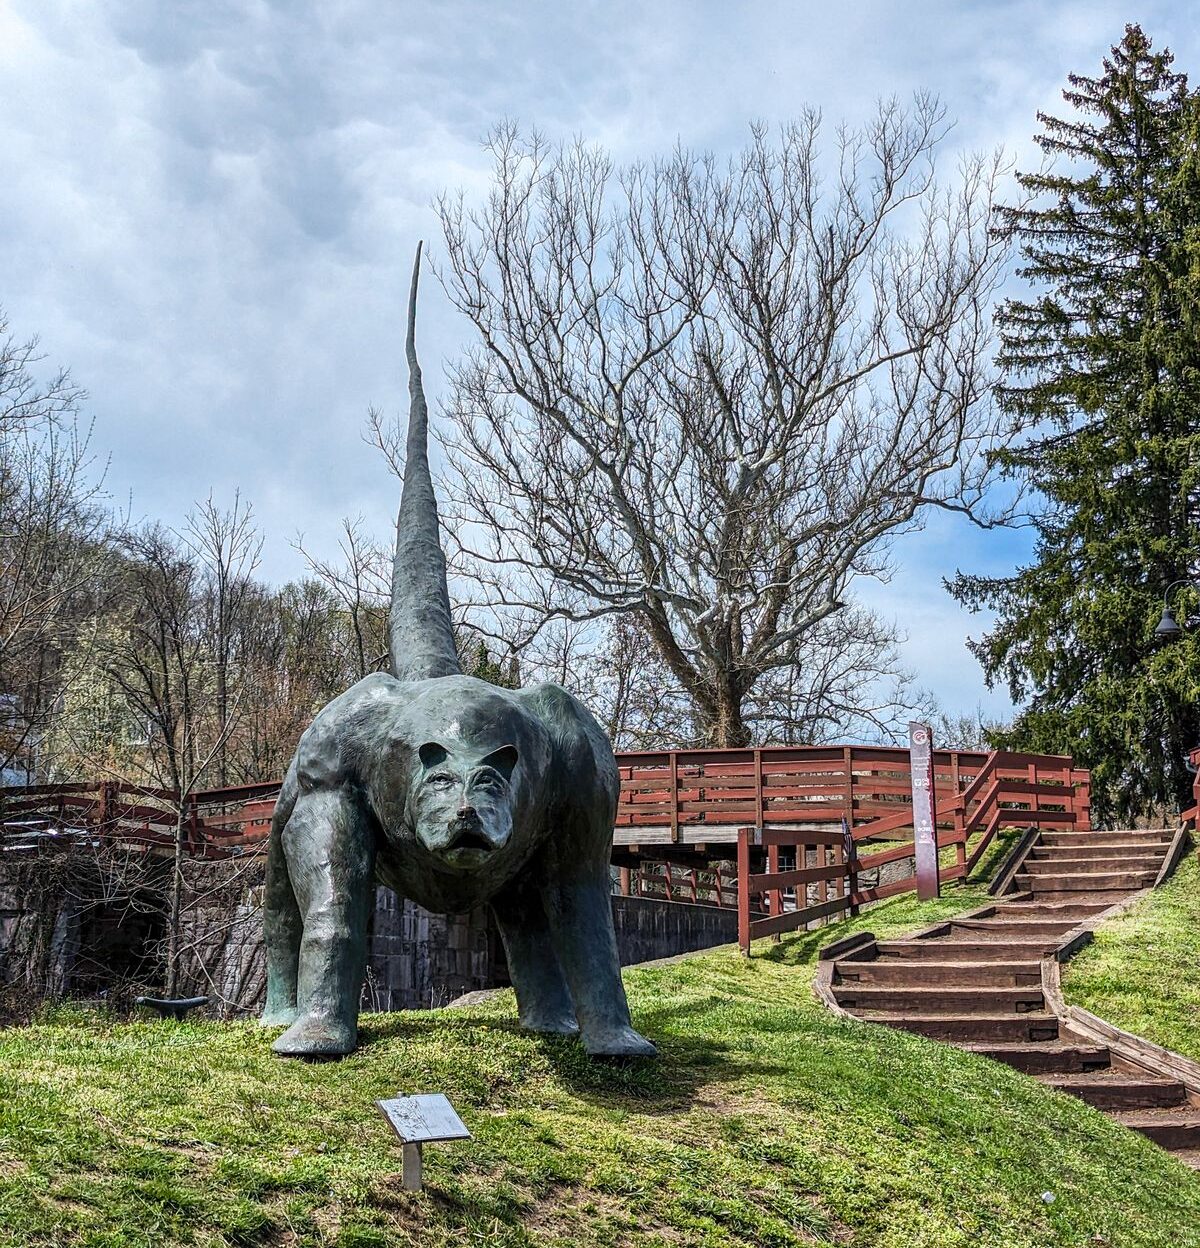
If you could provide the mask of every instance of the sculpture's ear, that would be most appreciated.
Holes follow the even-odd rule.
[[[504,777],[506,781],[511,781],[513,771],[518,760],[518,751],[513,745],[507,745],[495,751],[482,759],[480,765],[492,768]]]
[[[428,770],[441,764],[448,757],[448,751],[441,745],[435,742],[426,742],[419,747],[418,754],[423,768]]]

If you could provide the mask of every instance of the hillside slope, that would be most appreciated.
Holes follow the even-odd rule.
[[[661,1062],[622,1069],[592,1064],[573,1043],[529,1037],[515,1029],[511,997],[467,1011],[372,1016],[365,1021],[363,1051],[342,1063],[316,1066],[282,1062],[269,1054],[267,1036],[252,1024],[124,1024],[61,1013],[34,1027],[0,1032],[0,1245],[336,1244],[344,1248],[391,1245],[810,1245],[1178,1246],[1200,1245],[1200,1180],[1140,1136],[1004,1067],[908,1033],[836,1019],[810,993],[816,949],[850,924],[758,947],[748,962],[730,948],[626,974],[637,1026],[661,1044]],[[448,1091],[476,1139],[426,1150],[426,1193],[412,1197],[399,1189],[400,1152],[371,1102],[379,1097],[424,1090]],[[877,908],[857,923],[881,934],[904,931],[977,901],[971,889],[949,887],[941,901],[921,906],[906,897]]]
[[[1063,986],[1066,999],[1127,1030],[1200,1061],[1200,860],[1190,853],[1167,884],[1097,930],[1095,941],[1076,956],[1064,971]]]

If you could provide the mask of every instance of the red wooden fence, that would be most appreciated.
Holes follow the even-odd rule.
[[[841,829],[742,827],[738,834],[739,943],[748,954],[751,939],[806,927],[817,919],[916,888],[915,872],[881,886],[860,890],[857,877],[863,872],[914,857],[911,798],[894,785],[885,812],[854,826],[847,818]],[[1089,773],[1073,767],[1070,758],[997,752],[965,762],[961,752],[941,752],[934,755],[938,851],[954,850],[954,862],[942,867],[941,878],[949,881],[971,872],[1001,826],[1090,829]],[[898,844],[860,854],[860,845],[895,840]],[[794,858],[794,868],[780,870],[780,852]],[[755,872],[755,857],[767,869]],[[872,812],[886,804],[872,802]]]
[[[733,852],[743,828],[748,849],[764,858],[769,876],[783,849],[807,846],[812,863],[798,864],[798,871],[833,870],[827,878],[812,877],[819,907],[845,896],[837,871],[847,871],[841,833],[843,822],[853,830],[855,844],[866,840],[903,842],[860,859],[863,868],[910,856],[911,780],[908,750],[899,748],[841,745],[837,746],[623,753],[616,756],[622,781],[613,846],[624,862],[653,859],[657,847],[686,855],[696,869]],[[1088,772],[1073,768],[1070,758],[1026,755],[990,755],[969,751],[936,751],[934,757],[941,843],[956,847],[956,864],[942,873],[949,879],[969,868],[968,841],[975,855],[1015,807],[1033,807],[1040,823],[1089,827]],[[19,848],[36,840],[85,835],[160,851],[173,846],[179,802],[174,792],[110,781],[0,789],[0,833],[7,848]],[[263,850],[279,785],[278,781],[193,793],[184,804],[184,848],[189,855],[209,858]],[[694,891],[697,902],[726,901],[727,878],[716,888],[697,876]],[[648,883],[647,894],[677,896],[676,876],[664,876],[661,888]],[[781,917],[783,901],[766,888],[768,917]],[[682,899],[691,899],[692,881],[685,880]],[[755,841],[756,831],[772,834]]]
[[[780,825],[828,826],[876,824],[878,834],[904,826],[911,817],[911,770],[907,748],[838,745],[817,747],[765,747],[761,749],[640,752],[618,754],[621,783],[615,838],[616,844],[709,844],[736,840],[738,828]],[[1067,756],[1006,755],[1029,783],[1066,777],[1072,790],[1070,807],[1080,826],[1088,826],[1088,772],[1075,769]],[[936,800],[959,796],[988,766],[992,756],[982,751],[934,751]]]

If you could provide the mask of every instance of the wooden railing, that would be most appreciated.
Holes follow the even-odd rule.
[[[101,781],[0,788],[0,835],[9,850],[40,841],[70,840],[82,837],[154,851],[172,849],[181,826],[185,853],[190,857],[215,858],[264,849],[280,782],[273,782],[191,793],[181,804],[177,791],[113,781]]]
[[[623,753],[616,756],[622,781],[614,841],[626,864],[655,858],[655,847],[687,857],[686,867],[701,867],[733,852],[741,829],[822,830],[833,840],[795,836],[777,844],[836,850],[844,823],[852,829],[855,841],[902,841],[911,820],[911,769],[906,748],[839,746]],[[182,804],[185,852],[203,858],[262,851],[280,784],[271,782],[195,792],[182,803],[172,791],[109,781],[0,788],[0,833],[8,847],[32,842],[39,836],[95,835],[156,851],[172,847]],[[992,755],[968,751],[937,751],[934,756],[938,817],[956,850],[956,866],[968,871],[1004,817],[1000,808],[1031,804],[1041,812],[1041,821],[1089,827],[1088,772],[1073,768],[1070,758],[1026,755]],[[911,846],[885,846],[861,861],[877,865],[911,855]],[[759,842],[767,859],[771,845]]]
[[[916,888],[916,870],[889,882],[860,888],[861,876],[890,864],[915,859],[911,791],[907,796],[893,783],[889,811],[855,826],[845,817],[839,830],[744,826],[738,832],[739,943],[748,954],[752,939],[806,927],[822,918]],[[936,836],[940,859],[952,850],[954,859],[940,868],[941,880],[954,880],[972,871],[1002,826],[1090,829],[1088,773],[1073,767],[1070,758],[995,752],[972,764],[969,775],[960,756],[935,754]],[[862,854],[872,842],[883,846]],[[781,856],[792,861],[781,869]]]
[[[732,909],[737,906],[738,893],[736,877],[729,864],[716,860],[709,864],[698,867],[663,861],[645,862],[634,868],[622,867],[618,870],[617,891],[622,895],[676,903],[703,905]]]
[[[798,826],[839,828],[844,820],[856,830],[865,825],[875,825],[875,836],[906,825],[911,809],[911,769],[907,748],[839,745],[835,746],[624,753],[617,756],[622,786],[616,822],[617,844],[711,844],[735,840],[740,827]],[[1062,756],[1006,755],[1027,782],[1038,783],[1051,776],[1065,780],[1071,789],[1070,807],[1081,826],[1087,826],[1089,773],[1072,767],[1071,760]],[[983,772],[992,756],[985,752],[950,750],[934,752],[936,799],[960,797]]]

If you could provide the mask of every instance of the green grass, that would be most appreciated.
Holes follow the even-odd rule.
[[[984,901],[981,890],[951,886],[937,903],[898,897],[850,923],[758,946],[750,961],[728,948],[626,975],[636,1023],[661,1047],[661,1061],[622,1067],[589,1062],[575,1043],[527,1036],[515,1027],[510,996],[471,1010],[368,1016],[360,1053],[338,1064],[307,1065],[274,1059],[267,1035],[252,1024],[124,1023],[61,1011],[35,1026],[0,1032],[0,1245],[337,1245],[341,1248],[460,1245],[702,1246],[876,1245],[891,1248],[1200,1245],[1200,1181],[1158,1148],[1073,1099],[1051,1093],[1010,1069],[912,1035],[835,1018],[810,992],[817,947],[857,926],[881,935],[902,932]],[[448,1092],[476,1138],[426,1150],[426,1192],[409,1196],[399,1187],[400,1150],[371,1103],[377,1098],[428,1089]]]
[[[1200,1061],[1200,865],[1194,853],[1188,855],[1170,881],[1124,914],[1106,922],[1097,931],[1094,943],[1081,952],[1064,970],[1064,991],[1068,1000],[1125,1029]]]

